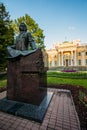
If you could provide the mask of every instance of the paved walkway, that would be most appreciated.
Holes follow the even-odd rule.
[[[43,121],[41,124],[34,121],[32,121],[18,117],[11,115],[6,113],[0,112],[0,130],[80,130],[79,122],[77,114],[75,110],[75,108],[70,91],[65,90],[53,89],[48,89],[48,91],[54,91],[54,94],[47,111]],[[5,92],[1,94],[0,93],[0,98],[4,97],[6,94],[6,92]]]

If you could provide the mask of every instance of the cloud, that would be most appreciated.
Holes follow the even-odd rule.
[[[68,29],[71,30],[75,30],[75,27],[73,26],[69,26]]]

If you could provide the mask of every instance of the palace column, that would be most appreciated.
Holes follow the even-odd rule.
[[[50,58],[48,54],[48,67],[50,67]]]
[[[73,65],[72,62],[73,55],[73,51],[71,51],[71,67]]]
[[[54,64],[54,57],[52,57],[52,67],[56,66]]]
[[[62,67],[63,65],[63,50],[62,52]]]
[[[77,64],[76,52],[76,51],[75,49],[74,56],[74,66],[78,65]]]
[[[58,66],[60,66],[60,51],[58,54]]]

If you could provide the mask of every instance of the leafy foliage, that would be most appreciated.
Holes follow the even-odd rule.
[[[38,24],[27,14],[24,15],[26,16],[19,17],[17,20],[15,19],[12,24],[12,27],[14,30],[16,36],[19,32],[19,26],[21,22],[25,22],[27,26],[28,31],[31,33],[34,38],[36,43],[37,43],[37,46],[43,49],[45,48],[44,43],[44,39],[43,30],[39,28]]]
[[[14,36],[13,30],[11,26],[11,22],[10,17],[8,12],[6,12],[6,9],[3,3],[0,3],[0,69],[4,69],[6,67],[7,63],[7,46],[13,44]]]

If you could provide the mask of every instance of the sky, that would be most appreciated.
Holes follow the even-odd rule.
[[[85,43],[87,43],[87,0],[0,0],[0,2],[4,3],[5,7],[6,7],[6,11],[8,11],[10,15],[10,19],[14,20],[20,17],[25,16],[25,14],[27,14],[36,21],[36,22],[43,31],[45,38],[44,42],[46,46],[47,49],[51,49],[55,43],[60,43],[66,41],[72,41],[78,39],[80,39],[82,44]]]

